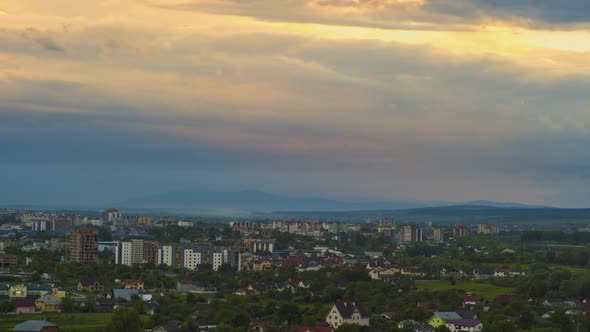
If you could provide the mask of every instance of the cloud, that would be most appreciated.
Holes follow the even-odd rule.
[[[32,28],[29,28],[22,33],[23,38],[34,42],[43,48],[50,51],[61,52],[65,52],[65,48],[59,44],[50,37],[44,34],[39,31]]]
[[[520,1],[498,0],[360,0],[342,1],[320,0],[299,0],[278,2],[269,0],[243,1],[223,0],[185,0],[172,2],[155,0],[149,0],[149,4],[168,9],[206,11],[231,15],[250,16],[263,20],[299,22],[336,25],[345,25],[404,30],[443,30],[470,31],[478,29],[477,25],[493,25],[509,23],[523,27],[559,27],[572,30],[577,25],[590,23],[590,11],[585,0],[574,0],[558,1],[548,0],[538,1],[530,0]]]
[[[0,22],[0,148],[12,155],[2,168],[27,168],[14,183],[23,187],[26,177],[36,173],[58,178],[79,197],[83,190],[76,180],[107,193],[118,180],[122,187],[161,188],[194,190],[191,186],[236,189],[248,187],[305,194],[338,195],[344,192],[365,197],[459,200],[482,199],[516,200],[533,203],[555,203],[555,191],[577,188],[588,179],[583,170],[590,160],[587,137],[590,78],[590,63],[585,46],[573,49],[568,40],[585,45],[582,31],[552,32],[523,29],[516,31],[514,26],[482,28],[482,24],[499,20],[527,25],[530,20],[517,8],[510,9],[507,3],[462,2],[428,1],[220,1],[162,1],[153,6],[125,2],[113,12],[106,2],[101,5],[57,1],[50,6],[41,2],[30,8],[15,2],[9,10],[19,14],[16,20]],[[92,174],[83,180],[68,179],[65,168],[77,175],[90,168]]]

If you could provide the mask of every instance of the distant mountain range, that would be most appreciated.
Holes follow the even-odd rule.
[[[419,222],[454,223],[477,223],[488,222],[502,224],[526,224],[549,225],[555,229],[560,230],[562,226],[569,223],[582,224],[590,224],[590,209],[571,209],[544,207],[496,207],[476,205],[451,205],[449,206],[427,207],[414,209],[346,211],[275,211],[270,214],[272,218],[292,218],[310,220],[338,220],[342,221],[377,220],[383,217],[389,217],[405,223]]]
[[[122,208],[141,209],[218,210],[237,210],[257,212],[286,211],[348,211],[371,210],[390,210],[411,209],[455,205],[471,205],[510,208],[533,208],[538,207],[514,203],[507,203],[487,201],[478,201],[455,203],[457,202],[430,201],[426,202],[416,201],[344,201],[313,197],[293,196],[280,195],[256,190],[244,190],[235,192],[171,192],[134,198],[116,205]]]

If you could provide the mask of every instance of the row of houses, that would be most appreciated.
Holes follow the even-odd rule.
[[[519,269],[499,268],[489,268],[483,267],[474,269],[471,274],[467,272],[460,268],[446,267],[441,267],[440,274],[441,278],[461,278],[468,277],[471,275],[474,279],[479,280],[487,279],[493,277],[501,277],[499,278],[508,277],[522,276],[527,275],[525,271]]]
[[[427,322],[418,322],[410,320],[399,322],[398,327],[402,328],[409,326],[416,331],[429,332],[433,332],[438,328],[444,326],[452,332],[460,331],[463,332],[480,332],[483,328],[483,324],[479,319],[476,313],[468,311],[438,312],[437,310]],[[344,324],[354,324],[364,326],[370,326],[370,317],[362,306],[354,302],[337,302],[332,307],[326,316],[325,320],[327,325],[336,329]]]

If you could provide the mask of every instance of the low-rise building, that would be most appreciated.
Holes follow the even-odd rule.
[[[129,289],[145,290],[144,289],[144,281],[140,279],[127,279],[122,282],[122,288]]]
[[[30,320],[17,324],[13,329],[13,331],[24,332],[59,332],[60,330],[57,325],[44,320]]]
[[[329,312],[326,316],[326,323],[333,327],[337,329],[337,328],[343,324],[355,324],[365,326],[369,326],[369,317],[365,311],[360,305],[353,302],[348,303],[344,302],[336,302],[333,306]]]
[[[43,312],[55,312],[59,311],[61,305],[62,299],[56,296],[50,295],[45,295],[35,300],[35,304],[37,308],[38,308]]]
[[[93,292],[102,291],[105,287],[102,285],[97,281],[93,279],[80,280],[77,286],[77,290],[80,291],[86,291]]]
[[[28,299],[16,298],[18,299],[13,299],[11,302],[15,308],[15,312],[18,313],[31,313],[35,312],[37,307],[36,306],[34,300]]]

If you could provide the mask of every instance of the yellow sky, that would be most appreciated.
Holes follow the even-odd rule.
[[[152,34],[157,38],[174,39],[196,34],[205,36],[228,35],[239,33],[248,33],[277,32],[310,38],[345,40],[370,40],[400,43],[410,45],[426,45],[457,56],[482,56],[491,55],[503,57],[521,65],[549,69],[556,73],[570,73],[587,67],[590,62],[590,57],[582,56],[573,63],[570,58],[559,59],[554,52],[569,52],[578,53],[590,51],[590,32],[586,30],[572,31],[544,30],[533,30],[504,23],[497,25],[470,25],[471,30],[463,31],[445,31],[443,27],[434,31],[405,29],[401,30],[332,24],[271,21],[244,16],[213,14],[193,10],[189,11],[166,9],[150,6],[140,1],[123,1],[111,0],[107,1],[87,2],[24,0],[12,1],[2,4],[0,27],[8,29],[24,29],[31,28],[58,33],[66,29],[72,31],[96,27],[109,27],[115,29],[132,29]],[[341,14],[341,9],[330,9],[322,8],[322,15],[329,14],[328,10],[334,11],[334,15]],[[315,6],[311,5],[308,10],[314,10]]]

